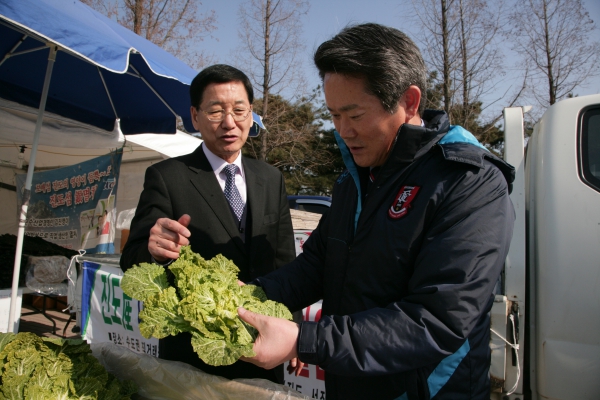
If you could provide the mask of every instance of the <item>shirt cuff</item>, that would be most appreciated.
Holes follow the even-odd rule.
[[[300,328],[298,338],[298,350],[297,348],[298,357],[302,362],[310,364],[318,365],[317,342],[317,334],[318,322],[305,321],[300,324]]]

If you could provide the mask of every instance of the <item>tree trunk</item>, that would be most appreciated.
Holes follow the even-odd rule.
[[[462,88],[463,92],[462,101],[462,118],[461,125],[468,129],[467,124],[469,113],[469,79],[468,66],[467,41],[465,29],[465,20],[463,12],[463,0],[459,0],[459,7],[461,32],[460,43],[461,41],[462,73]]]
[[[443,83],[444,105],[444,109],[449,115],[451,102],[450,86],[451,82],[450,77],[450,70],[449,47],[449,37],[447,15],[448,7],[447,0],[441,0],[442,33],[443,51]]]
[[[547,6],[547,1],[545,0],[543,1],[544,35],[544,41],[546,53],[547,61],[547,74],[549,89],[549,104],[551,105],[556,102],[556,94],[554,78],[553,65],[552,56],[551,54],[552,50],[550,46],[550,35],[548,23]]]
[[[145,0],[135,0],[135,9],[133,10],[134,14],[133,19],[133,31],[137,34],[141,36],[143,23],[143,11],[145,8]]]
[[[264,30],[264,63],[263,86],[263,93],[262,116],[263,118],[267,118],[269,95],[269,78],[270,48],[269,44],[270,34],[270,24],[271,4],[271,0],[267,0],[266,2]],[[268,141],[267,138],[267,132],[263,130],[262,134],[261,143],[260,159],[266,162]]]

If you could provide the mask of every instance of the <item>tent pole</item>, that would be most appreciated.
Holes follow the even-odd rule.
[[[46,73],[40,103],[33,141],[33,144],[30,156],[27,175],[25,185],[21,210],[19,217],[19,222],[13,272],[13,277],[11,295],[10,311],[7,332],[17,333],[15,327],[15,321],[19,278],[24,237],[27,211],[29,203],[36,156],[39,139],[43,118],[52,72],[58,49],[57,46],[52,45],[50,48]]]

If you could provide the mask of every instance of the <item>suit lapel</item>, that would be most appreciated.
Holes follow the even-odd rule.
[[[259,235],[259,227],[263,226],[264,214],[264,208],[266,197],[266,193],[265,189],[266,187],[264,179],[253,166],[252,163],[248,163],[244,157],[242,161],[244,168],[247,190],[247,197],[249,206],[248,208],[251,214],[251,220],[252,226],[251,231],[253,236]]]
[[[193,155],[194,162],[188,166],[189,170],[193,172],[190,176],[191,183],[198,192],[204,199],[215,215],[219,220],[232,239],[239,238],[240,234],[234,220],[230,207],[216,178],[209,162],[200,145]],[[245,249],[242,240],[233,240],[244,253]]]

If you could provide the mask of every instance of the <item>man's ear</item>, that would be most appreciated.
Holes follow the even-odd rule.
[[[194,127],[198,132],[199,130],[199,126],[198,128],[197,123],[198,109],[193,106],[190,107],[190,112],[192,123]]]
[[[410,85],[403,95],[401,100],[404,104],[405,111],[406,115],[406,122],[410,122],[414,118],[418,116],[420,119],[419,110],[419,106],[421,99],[421,91],[416,85]]]

